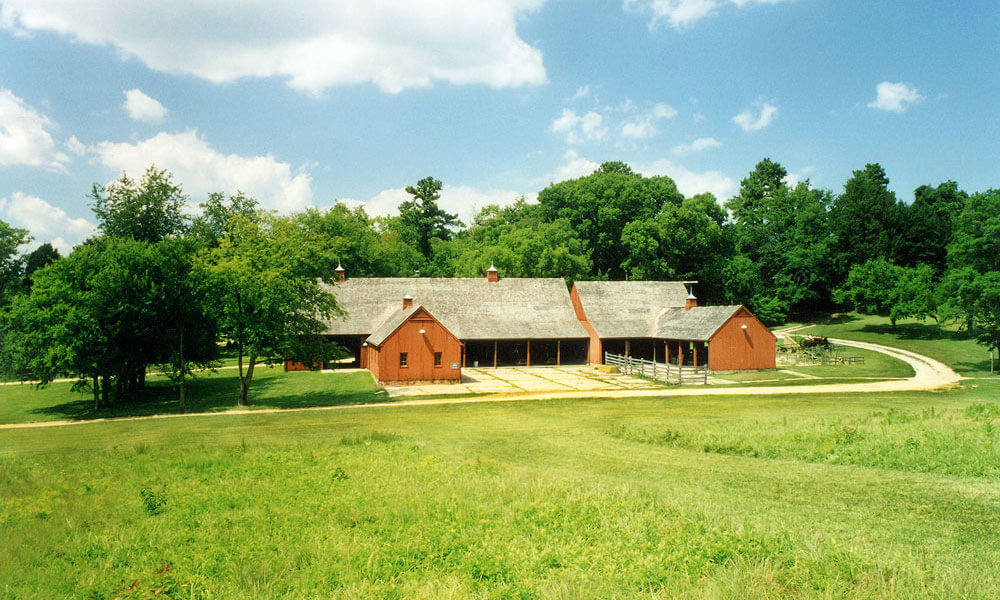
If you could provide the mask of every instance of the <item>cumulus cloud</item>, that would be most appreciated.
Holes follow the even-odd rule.
[[[238,2],[174,2],[155,0],[139,3],[126,0],[4,0],[0,12],[0,26],[16,32],[50,31],[85,44],[113,46],[123,57],[134,57],[153,70],[173,74],[193,75],[213,82],[226,82],[246,77],[281,77],[295,89],[317,94],[332,86],[371,83],[392,94],[408,88],[430,86],[436,81],[504,87],[539,84],[547,81],[541,51],[522,40],[515,29],[519,17],[540,7],[544,0],[436,0],[432,2],[349,0],[299,0],[291,5],[264,1]]]
[[[49,242],[64,256],[69,253],[74,245],[93,235],[96,230],[95,225],[82,218],[72,218],[62,209],[53,205],[38,197],[16,192],[9,198],[0,198],[0,215],[4,220],[18,227],[27,229],[38,244]]]
[[[769,103],[763,103],[758,105],[759,111],[756,115],[752,107],[734,116],[731,120],[745,132],[752,132],[760,130],[768,126],[777,115],[778,111],[777,107]]]
[[[599,164],[579,155],[575,150],[567,150],[564,155],[564,160],[562,164],[550,173],[546,174],[540,183],[557,182],[563,181],[589,175],[599,168]]]
[[[55,171],[64,171],[64,163],[68,161],[68,156],[57,150],[50,131],[54,126],[48,117],[39,113],[8,89],[0,89],[0,166],[11,165],[43,166]]]
[[[877,98],[868,104],[869,108],[891,112],[902,113],[906,111],[910,104],[917,103],[925,99],[924,97],[917,89],[909,87],[906,83],[900,82],[892,83],[887,81],[883,81],[877,85]]]
[[[687,154],[694,153],[709,149],[722,147],[723,143],[712,137],[704,137],[702,138],[698,138],[687,144],[682,144],[675,146],[672,150],[674,154]]]
[[[624,0],[623,4],[626,9],[638,10],[651,16],[650,28],[662,22],[666,22],[675,29],[681,29],[694,23],[714,13],[721,6],[727,3],[723,0]],[[787,0],[729,0],[729,3],[741,7],[753,4],[777,4]]]
[[[303,170],[294,171],[289,163],[279,161],[269,154],[261,156],[245,156],[221,153],[214,149],[193,129],[175,135],[162,132],[148,139],[134,143],[103,141],[87,149],[102,164],[117,171],[124,171],[138,177],[152,164],[159,168],[168,170],[183,186],[186,193],[199,202],[212,192],[234,193],[238,190],[253,196],[265,207],[285,212],[299,210],[312,204],[311,177]]]
[[[440,193],[439,206],[446,211],[457,215],[467,224],[477,212],[487,205],[494,204],[504,206],[512,204],[524,194],[509,190],[482,190],[469,186],[444,186]],[[383,190],[365,202],[354,199],[343,199],[338,201],[350,207],[362,206],[370,216],[398,216],[400,203],[414,199],[405,191],[405,187]],[[525,195],[528,200],[533,202],[538,194]]]
[[[607,127],[603,126],[603,117],[598,113],[591,111],[579,116],[574,110],[566,108],[552,122],[551,129],[555,133],[565,135],[567,143],[578,143],[582,141],[591,141],[603,139],[607,132]]]
[[[142,122],[149,123],[157,123],[163,120],[168,110],[159,102],[155,99],[147,95],[138,89],[132,89],[123,92],[126,98],[123,108],[128,112],[131,119]]]
[[[677,114],[676,109],[669,105],[661,103],[657,103],[645,114],[631,121],[626,122],[622,125],[621,132],[621,137],[633,140],[641,140],[650,138],[654,136],[658,133],[656,126],[658,120],[674,118]]]
[[[718,171],[694,172],[667,159],[659,159],[648,165],[636,169],[647,176],[662,175],[670,177],[677,185],[679,191],[687,197],[706,192],[710,192],[718,199],[724,199],[729,197],[737,190],[737,184],[733,179]]]

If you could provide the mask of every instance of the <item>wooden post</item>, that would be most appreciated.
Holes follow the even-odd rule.
[[[698,343],[696,342],[692,342],[693,356],[693,366],[697,367],[698,365]]]
[[[684,349],[681,342],[679,340],[678,345],[678,366],[681,367],[683,366],[684,354]]]
[[[498,341],[494,340],[493,366],[494,369],[497,368],[497,359],[498,345]]]
[[[527,347],[526,366],[530,368],[530,339],[528,339],[527,342]]]
[[[557,340],[557,366],[561,366],[561,340]]]
[[[464,369],[466,366],[466,349],[464,344],[462,344],[461,347],[461,354],[462,368]]]
[[[670,363],[669,341],[665,341],[665,363],[669,365]],[[668,373],[669,375],[669,370]]]
[[[655,339],[652,344],[653,356],[652,360],[655,366],[656,360],[656,348]]]
[[[626,339],[625,344],[625,356],[628,357],[630,356],[630,340]]]

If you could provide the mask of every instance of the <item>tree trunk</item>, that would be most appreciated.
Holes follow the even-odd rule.
[[[256,357],[255,355],[251,354],[249,358],[245,376],[241,376],[241,381],[239,401],[239,406],[248,406],[248,391],[252,380]]]
[[[99,410],[100,406],[100,394],[99,375],[95,373],[93,376],[93,389],[94,409],[95,411]]]
[[[108,373],[102,374],[101,391],[101,401],[102,405],[106,407],[109,401],[109,389],[110,377]]]
[[[184,344],[183,329],[181,329],[179,337],[178,358],[178,371],[180,380],[179,387],[179,402],[181,413],[186,413],[185,385],[186,371],[186,366],[184,356]]]
[[[147,371],[147,365],[143,364],[140,368],[138,379],[138,384],[137,386],[139,391],[145,390],[145,386]]]

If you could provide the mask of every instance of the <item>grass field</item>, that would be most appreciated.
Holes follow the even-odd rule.
[[[178,391],[169,380],[161,376],[152,376],[147,379],[147,388],[137,400],[124,402],[97,411],[93,410],[93,401],[90,391],[74,392],[70,383],[54,383],[42,388],[31,385],[0,385],[0,424],[60,420],[74,420],[179,413]],[[330,375],[317,372],[293,372],[285,374],[281,366],[270,368],[257,366],[251,387],[249,408],[289,408],[378,402],[388,400],[384,391],[376,387],[369,373],[357,373]],[[186,398],[189,412],[214,412],[236,409],[239,382],[234,369],[222,369],[214,372],[203,372],[188,383]]]
[[[183,417],[0,431],[0,598],[787,598],[997,598],[1000,590],[1000,384],[999,380],[972,380],[953,390],[920,393],[587,400],[341,409],[330,411]]]

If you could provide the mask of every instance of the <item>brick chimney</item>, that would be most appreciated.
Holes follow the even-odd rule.
[[[685,300],[685,311],[690,310],[698,306],[697,298],[693,295],[690,291]]]
[[[344,283],[346,280],[346,273],[342,266],[339,263],[338,266],[335,270],[336,279],[338,283]]]
[[[497,270],[492,262],[490,267],[487,271],[487,282],[498,282],[499,279]]]
[[[402,304],[403,309],[410,308],[413,304],[413,297],[407,294],[403,297]]]

